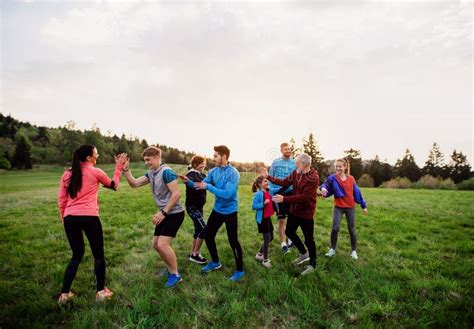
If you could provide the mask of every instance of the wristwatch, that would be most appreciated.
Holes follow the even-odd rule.
[[[162,210],[161,209],[161,213],[166,217],[168,216],[168,213],[166,211]]]

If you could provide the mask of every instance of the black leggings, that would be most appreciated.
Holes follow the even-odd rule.
[[[98,216],[68,216],[64,218],[64,227],[72,252],[72,257],[65,271],[63,284],[62,293],[67,293],[69,292],[85,250],[83,232],[85,233],[90,245],[95,261],[95,268],[94,268],[96,279],[97,291],[103,290],[105,283],[105,270],[106,266],[105,262],[103,242],[103,236],[101,223]]]
[[[213,210],[211,213],[207,224],[205,241],[207,246],[213,262],[219,262],[219,259],[215,239],[217,232],[221,226],[225,223],[227,232],[228,240],[233,252],[236,263],[237,271],[243,271],[243,264],[242,249],[240,244],[238,240],[238,220],[237,212],[232,213],[227,215],[221,214]]]
[[[308,250],[310,261],[310,265],[316,268],[316,246],[314,238],[314,222],[313,218],[308,219],[295,216],[289,212],[287,224],[285,232],[287,236],[294,244],[297,248],[301,254],[305,254]],[[298,227],[301,227],[305,240],[305,244],[308,249],[307,251],[301,240],[296,232],[297,232]]]
[[[206,234],[206,224],[203,217],[203,207],[199,208],[194,206],[188,206],[186,209],[188,214],[193,221],[194,225],[194,234],[193,238],[196,239],[204,239]]]
[[[268,258],[268,252],[270,243],[272,242],[274,238],[273,231],[269,231],[271,232],[262,233],[264,241],[259,251],[260,253],[264,255],[264,260],[267,260]]]

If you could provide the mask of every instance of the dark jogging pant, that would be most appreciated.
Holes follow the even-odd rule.
[[[89,242],[95,261],[95,265],[94,269],[96,280],[96,287],[97,291],[103,290],[105,285],[105,271],[106,267],[104,254],[103,235],[101,223],[99,217],[95,216],[66,216],[64,219],[64,227],[72,252],[72,257],[65,271],[63,284],[62,293],[67,293],[69,292],[80,263],[85,251],[85,247],[83,233],[84,232]]]
[[[300,253],[305,254],[308,250],[310,261],[310,265],[316,268],[316,246],[314,238],[314,222],[313,218],[308,219],[306,218],[301,218],[289,213],[288,218],[287,224],[285,232],[287,236],[294,244],[297,248]],[[299,227],[301,227],[305,239],[304,246],[300,238],[296,232]]]
[[[237,271],[243,271],[243,262],[242,249],[238,239],[238,213],[236,212],[224,215],[213,210],[210,215],[209,219],[207,223],[205,241],[213,262],[219,262],[218,254],[215,239],[217,233],[221,226],[225,223],[227,232],[228,240],[233,252],[236,264]]]

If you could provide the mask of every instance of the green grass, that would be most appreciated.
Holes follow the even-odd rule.
[[[201,276],[198,266],[185,260],[192,240],[193,225],[187,216],[174,244],[184,281],[175,290],[167,290],[163,287],[165,279],[157,275],[164,267],[151,245],[153,226],[150,218],[156,209],[148,187],[132,190],[123,181],[117,192],[104,189],[100,191],[101,217],[104,229],[108,285],[116,294],[113,300],[98,306],[94,298],[93,259],[88,248],[72,288],[78,295],[74,302],[63,308],[58,307],[56,300],[61,286],[63,273],[70,256],[70,250],[57,214],[56,197],[62,167],[43,167],[29,172],[2,172],[0,176],[0,328],[68,327],[80,328],[221,327],[423,327],[473,328],[473,320],[474,192],[451,191],[362,189],[369,204],[369,216],[363,217],[358,210],[357,224],[360,260],[351,261],[349,237],[345,227],[341,228],[337,258],[327,259],[322,254],[327,250],[331,225],[331,200],[318,201],[315,230],[319,258],[317,272],[307,277],[297,277],[301,269],[290,265],[296,251],[284,256],[280,254],[278,241],[273,242],[270,254],[274,267],[269,270],[262,267],[253,258],[261,242],[250,206],[252,197],[249,184],[240,186],[239,234],[244,253],[246,276],[240,283],[232,284],[227,279],[235,267],[223,227],[216,240],[223,264],[222,270]],[[137,164],[132,169],[137,175],[145,172],[145,167]],[[243,183],[250,184],[253,174],[242,174]],[[214,198],[210,195],[206,209],[208,215]],[[176,170],[182,173],[186,168],[177,166]],[[104,166],[109,173],[112,166]]]

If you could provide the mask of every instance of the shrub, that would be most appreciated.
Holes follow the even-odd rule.
[[[4,158],[5,157],[0,157],[0,169],[11,169],[11,164],[8,159]]]
[[[461,182],[457,184],[457,188],[460,190],[474,190],[474,177],[469,179],[468,179]]]
[[[359,179],[357,182],[357,184],[361,187],[374,187],[374,179],[368,174],[363,174]]]
[[[453,180],[450,178],[448,178],[440,182],[440,184],[439,188],[443,190],[453,190],[457,189],[457,187]]]
[[[428,189],[438,189],[440,185],[440,179],[437,178],[430,175],[424,175],[424,176],[420,178],[418,182],[415,183],[415,185],[418,185],[423,188]]]
[[[383,183],[382,186],[382,187],[387,188],[402,188],[400,189],[410,188],[412,184],[410,180],[408,178],[404,177],[397,177]]]

